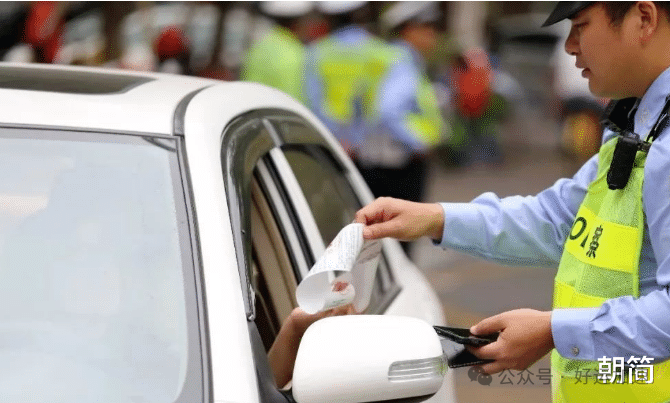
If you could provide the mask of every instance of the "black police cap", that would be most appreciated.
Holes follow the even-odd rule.
[[[573,16],[582,10],[596,2],[590,1],[559,1],[547,19],[543,24],[542,27],[545,27],[556,23],[562,20]]]

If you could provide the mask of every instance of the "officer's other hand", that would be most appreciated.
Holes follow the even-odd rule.
[[[470,328],[470,332],[475,335],[482,335],[500,332],[497,341],[481,347],[467,347],[473,354],[482,359],[494,359],[494,362],[483,365],[482,369],[490,375],[507,369],[524,370],[541,358],[554,348],[554,344],[551,329],[551,311],[544,312],[530,309],[519,309],[502,313],[483,320]]]
[[[356,222],[365,224],[363,235],[365,239],[375,239],[390,237],[405,241],[411,241],[424,236],[429,236],[436,240],[441,240],[444,222],[443,207],[438,203],[419,203],[386,197],[381,197],[357,212],[355,217]]]

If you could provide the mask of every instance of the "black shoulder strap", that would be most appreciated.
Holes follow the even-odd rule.
[[[634,116],[639,103],[639,98],[632,97],[619,100],[614,100],[610,101],[605,110],[601,123],[606,127],[615,132],[621,132],[625,130],[633,132]]]
[[[669,118],[670,102],[670,94],[666,98],[666,102],[660,115],[654,126],[650,132],[646,140],[648,142],[655,140],[665,128],[667,126]]]

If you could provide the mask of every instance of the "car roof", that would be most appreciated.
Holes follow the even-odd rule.
[[[227,85],[221,81],[174,75],[99,68],[35,64],[0,63],[0,97],[3,101],[0,108],[0,125],[13,125],[35,127],[58,127],[76,129],[89,129],[112,132],[143,133],[170,135],[174,133],[176,110],[193,94],[205,88],[215,85]]]

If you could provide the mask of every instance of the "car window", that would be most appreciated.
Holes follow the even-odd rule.
[[[318,146],[310,145],[283,149],[284,153],[304,193],[323,239],[326,244],[330,243],[343,227],[353,222],[356,212],[361,206],[343,174],[337,170],[329,160],[325,151]]]
[[[329,244],[343,227],[353,222],[355,218],[355,214],[362,206],[360,200],[346,174],[345,170],[325,145],[309,140],[321,137],[312,127],[298,119],[288,119],[280,120],[275,117],[274,122],[276,128],[284,136],[303,141],[284,145],[282,151],[292,170],[304,194],[323,240],[325,244]],[[395,284],[384,255],[382,255],[374,286],[368,313],[380,313],[388,302],[387,294],[395,289]]]
[[[0,401],[45,402],[107,402],[134,401],[167,403],[182,399],[186,389],[202,390],[201,374],[197,371],[200,351],[197,329],[194,337],[187,325],[197,314],[187,296],[192,295],[193,269],[186,263],[190,257],[182,246],[185,235],[179,219],[184,213],[183,191],[176,191],[180,183],[175,140],[161,140],[158,146],[135,136],[66,133],[59,135],[35,131],[2,129],[0,133],[0,294],[4,300],[0,307],[0,362]],[[184,386],[193,382],[195,389]]]

